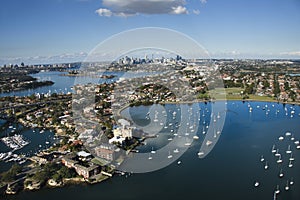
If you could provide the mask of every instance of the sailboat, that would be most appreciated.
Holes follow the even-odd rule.
[[[294,158],[291,152],[291,155],[289,159],[290,161],[294,161]]]
[[[173,157],[170,153],[170,152],[169,150],[169,154],[167,158],[170,159]]]
[[[275,147],[275,145],[273,145],[272,150],[271,152],[274,153],[276,152]]]
[[[291,154],[292,153],[291,148],[290,144],[289,146],[288,144],[288,148],[286,152],[287,154]]]
[[[284,175],[282,170],[281,168],[279,175],[279,176],[281,179]]]
[[[203,125],[203,129],[202,133],[205,134],[206,133]]]
[[[286,183],[285,190],[288,191],[289,189],[289,181],[287,179],[287,185]]]
[[[261,157],[260,161],[263,162],[265,160],[262,154]]]
[[[279,149],[277,149],[275,155],[277,157],[281,155],[279,152]]]
[[[293,167],[292,161],[290,159],[288,167],[291,168]]]
[[[149,152],[149,156],[148,159],[151,160],[152,160],[152,157],[150,153]]]
[[[157,153],[156,152],[153,148],[152,146],[151,153],[153,154]]]
[[[268,162],[266,161],[264,168],[266,170],[267,170],[269,166],[268,167]]]
[[[295,184],[294,183],[293,179],[292,177],[289,183],[291,185]]]
[[[280,193],[280,189],[278,184],[275,191],[275,194],[279,194]]]
[[[281,159],[281,155],[280,155],[277,161],[277,163],[282,163],[284,161]]]

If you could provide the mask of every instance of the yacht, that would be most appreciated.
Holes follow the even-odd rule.
[[[179,153],[179,150],[177,148],[172,152],[176,153]]]
[[[198,140],[200,138],[196,135],[194,136],[193,137],[194,140]]]
[[[208,146],[212,144],[212,141],[208,140],[207,139],[206,145]]]
[[[294,161],[294,158],[291,152],[291,155],[289,159],[290,161]]]
[[[294,183],[293,179],[292,177],[289,183],[291,185],[295,184]]]
[[[275,155],[277,157],[281,155],[279,152],[279,149],[277,149]]]
[[[260,161],[263,162],[265,160],[262,154]]]
[[[274,153],[276,153],[275,146],[276,145],[273,145],[272,150],[271,152]]]
[[[280,189],[278,184],[275,191],[275,194],[279,194],[280,193]]]
[[[281,179],[284,175],[282,170],[281,168],[279,175],[279,176]]]
[[[259,185],[259,182],[257,180],[254,185],[256,187],[260,186]]]
[[[288,167],[291,168],[293,167],[292,161],[290,159]]]
[[[198,156],[200,156],[204,155],[204,152],[203,151],[199,151],[198,154]]]
[[[280,141],[284,140],[284,138],[285,137],[281,136],[277,139]]]
[[[264,168],[266,170],[267,170],[269,166],[268,167],[268,162],[266,161]]]
[[[281,159],[281,155],[280,155],[277,161],[277,163],[282,163],[284,161]]]
[[[156,152],[153,148],[152,146],[151,153],[153,154],[157,153]]]
[[[291,136],[291,133],[290,132],[286,132],[285,135],[287,136]]]
[[[289,189],[289,181],[287,179],[287,185],[286,183],[285,190],[288,191]]]
[[[150,153],[148,159],[151,160],[152,160],[152,157]]]
[[[177,164],[180,165],[181,163],[181,161],[178,161]]]
[[[299,143],[299,140],[298,140],[294,142],[295,145],[299,145],[300,141]]]
[[[296,145],[298,146],[295,148],[300,149],[300,145]]]
[[[287,154],[291,154],[292,153],[291,148],[290,144],[289,146],[288,144],[288,148],[286,152]]]
[[[169,151],[169,154],[167,158],[170,159],[173,157],[170,153]]]

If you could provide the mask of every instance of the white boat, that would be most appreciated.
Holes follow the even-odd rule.
[[[279,176],[281,179],[284,175],[282,170],[281,168],[279,175]]]
[[[169,151],[169,154],[167,158],[170,159],[173,157],[170,153]]]
[[[259,185],[259,182],[257,180],[254,185],[256,187],[260,186]]]
[[[271,152],[274,153],[276,152],[275,147],[275,145],[273,145],[272,150]]]
[[[181,163],[181,161],[178,161],[177,164],[180,165]]]
[[[291,141],[294,141],[295,139],[293,135],[291,138]]]
[[[288,191],[289,189],[289,181],[287,179],[287,185],[286,183],[285,190]]]
[[[153,154],[155,154],[156,152],[153,148],[153,146],[151,152]]]
[[[172,141],[174,139],[172,138],[168,138],[168,141]]]
[[[280,155],[277,161],[277,163],[282,163],[284,161],[281,159],[281,155]]]
[[[286,132],[285,135],[287,136],[291,136],[291,133],[290,132]]]
[[[279,152],[279,149],[277,149],[275,155],[277,157],[281,155]]]
[[[262,162],[265,160],[262,154],[260,160]]]
[[[298,146],[295,148],[300,149],[300,145],[296,145]]]
[[[152,157],[150,153],[148,159],[151,160],[152,160]]]
[[[264,167],[265,170],[267,170],[269,166],[268,165],[267,160]]]
[[[288,167],[291,168],[293,167],[292,161],[290,159]]]
[[[298,140],[294,142],[295,145],[299,145],[300,141],[299,143],[299,140]]]
[[[291,155],[289,159],[290,161],[294,161],[294,158],[291,152]]]
[[[198,156],[200,156],[204,155],[204,152],[203,151],[199,151],[198,154]]]
[[[176,148],[176,149],[172,151],[175,153],[179,153],[179,150]]]
[[[295,184],[294,183],[293,179],[292,177],[289,183],[291,185]]]
[[[292,153],[290,145],[288,145],[288,148],[286,152],[287,154],[291,154]]]
[[[280,141],[284,140],[284,138],[285,137],[281,136],[277,139]]]
[[[199,137],[195,135],[196,136],[193,136],[194,141],[195,140],[198,140],[199,138]]]
[[[208,140],[207,139],[206,145],[208,146],[212,144],[212,141]]]
[[[276,194],[279,194],[280,193],[280,189],[278,184],[275,191]]]

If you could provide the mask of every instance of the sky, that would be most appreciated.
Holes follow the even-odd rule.
[[[157,27],[171,29],[186,35],[193,39],[205,48],[212,58],[257,58],[261,59],[276,58],[284,58],[300,59],[300,0],[0,0],[0,64],[19,64],[23,62],[27,64],[52,63],[82,61],[97,45],[113,35],[136,28],[151,27]]]

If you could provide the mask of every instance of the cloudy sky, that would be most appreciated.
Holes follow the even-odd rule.
[[[27,63],[47,63],[83,60],[86,55],[98,44],[113,35],[130,29],[146,27],[159,27],[172,29],[187,35],[192,38],[204,47],[212,57],[223,58],[300,58],[300,0],[294,0],[170,0],[36,0],[0,0],[0,64],[9,63],[19,63],[23,61]]]

